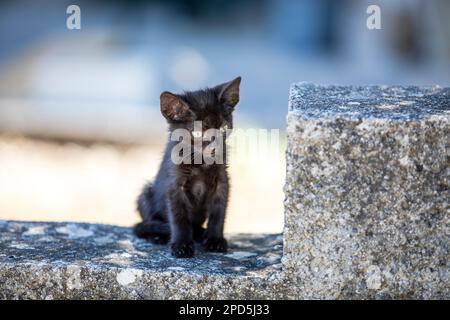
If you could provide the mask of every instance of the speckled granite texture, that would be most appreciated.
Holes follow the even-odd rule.
[[[450,208],[450,88],[386,87],[381,86],[359,87],[318,86],[302,83],[291,86],[287,134],[288,135],[283,268],[293,282],[298,296],[305,298],[422,298],[431,299],[450,298],[450,273],[449,269],[450,247]]]
[[[284,293],[281,272],[282,235],[238,235],[230,237],[230,251],[226,254],[205,253],[198,248],[196,257],[192,259],[178,259],[171,257],[166,246],[153,245],[132,235],[131,229],[127,228],[103,225],[68,223],[49,223],[0,221],[0,299],[208,299],[253,299],[280,298]]]
[[[450,222],[449,202],[450,196],[450,89],[406,87],[324,87],[307,84],[296,84],[291,87],[287,130],[288,136],[284,240],[281,235],[237,235],[229,237],[230,253],[224,254],[203,253],[199,247],[194,259],[174,259],[165,246],[157,246],[134,237],[129,228],[89,224],[0,221],[0,298],[7,299],[228,299],[299,299],[418,298],[435,299],[450,298]]]

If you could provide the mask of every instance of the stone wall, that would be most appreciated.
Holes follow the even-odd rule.
[[[174,259],[166,247],[154,245],[133,236],[129,228],[91,224],[0,221],[0,299],[283,299],[425,298],[430,299],[450,298],[449,244],[450,126],[450,89],[406,87],[326,87],[295,83],[291,88],[287,127],[288,139],[284,235],[229,235],[230,251],[226,254],[205,253],[199,248],[194,259]]]
[[[192,259],[176,259],[171,256],[166,246],[153,245],[146,241],[135,237],[129,228],[95,224],[0,221],[0,298],[5,299],[238,299],[256,299],[279,298],[283,296],[281,272],[282,235],[236,235],[230,237],[230,253],[224,254],[205,253],[198,247],[196,257]]]
[[[353,87],[319,86],[308,84],[295,84],[291,87],[288,120],[287,173],[285,211],[285,239],[283,267],[295,280],[298,296],[313,298],[450,298],[450,273],[449,269],[450,247],[449,201],[450,197],[450,89],[406,87]]]

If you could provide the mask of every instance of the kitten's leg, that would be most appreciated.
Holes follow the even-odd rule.
[[[194,241],[198,242],[202,242],[204,240],[204,236],[206,231],[207,230],[200,225],[195,225],[194,223],[193,228],[193,237]]]
[[[152,204],[154,192],[153,193],[153,188],[151,183],[147,183],[144,187],[137,200],[137,209],[143,221],[149,220],[151,218],[152,214],[152,209],[153,205]]]
[[[170,246],[172,255],[176,257],[183,258],[191,257],[194,255],[193,234],[191,216],[192,208],[188,198],[181,188],[177,188],[174,190],[169,188],[168,197],[168,205],[171,233],[171,237]]]
[[[225,218],[226,209],[228,198],[228,183],[225,181],[220,183],[211,198],[207,200],[208,219],[208,223],[204,241],[203,244],[205,250],[213,252],[226,252],[228,247],[227,242],[223,235],[224,224]]]
[[[134,226],[134,232],[136,236],[147,239],[156,244],[167,244],[170,238],[170,229],[168,224],[163,218],[161,213],[155,210],[154,201],[154,195],[152,186],[149,182],[144,188],[137,201],[137,208],[143,220],[144,221]]]
[[[198,242],[202,242],[203,241],[206,230],[203,226],[205,221],[206,221],[207,216],[207,212],[205,210],[201,210],[199,211],[195,211],[195,213],[192,218],[193,226],[192,225],[193,231],[193,237],[194,241]]]

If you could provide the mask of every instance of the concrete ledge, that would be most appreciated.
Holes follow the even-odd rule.
[[[298,296],[316,298],[450,298],[449,237],[450,224],[449,193],[450,175],[450,88],[387,87],[379,86],[357,87],[319,86],[302,83],[291,86],[288,119],[287,169],[283,268],[294,277]]]
[[[171,257],[166,246],[153,245],[133,236],[129,228],[89,224],[61,223],[44,223],[0,221],[0,299],[7,299],[253,299],[280,298],[283,294],[281,276],[281,267],[282,239],[281,235],[238,235],[230,237],[230,252],[226,255],[201,252],[199,247],[197,256],[192,259],[176,259]]]

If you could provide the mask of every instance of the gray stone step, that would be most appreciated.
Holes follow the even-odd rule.
[[[279,297],[282,293],[272,287],[281,274],[282,235],[237,235],[229,237],[230,249],[227,254],[207,253],[198,248],[194,259],[176,259],[171,256],[167,247],[162,245],[154,245],[133,235],[130,228],[95,224],[0,221],[0,299],[24,298],[29,299],[176,299],[184,298],[188,299],[263,298]],[[271,285],[269,278],[275,281]]]
[[[450,246],[450,208],[450,89],[435,87],[428,88],[388,86],[348,87],[332,86],[318,86],[301,82],[291,86],[288,118],[287,175],[285,190],[285,241],[283,265],[285,271],[294,277],[299,296],[317,298],[450,298],[450,274],[449,270]]]

